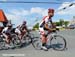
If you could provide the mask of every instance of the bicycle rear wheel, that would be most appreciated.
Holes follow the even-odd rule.
[[[50,44],[54,50],[61,51],[65,50],[67,42],[66,44],[66,42],[65,38],[59,35],[54,35],[50,40]]]
[[[41,48],[42,44],[40,40],[42,39],[39,38],[34,38],[33,42],[32,43],[33,47],[37,50],[41,50]]]
[[[0,50],[8,50],[10,48],[6,47],[6,45],[5,39],[3,40],[4,39],[0,39],[1,40],[0,43]]]
[[[7,49],[7,48],[5,48],[5,45],[6,44],[5,41],[4,41],[5,40],[4,37],[0,35],[0,50]],[[4,39],[4,40],[3,39]]]

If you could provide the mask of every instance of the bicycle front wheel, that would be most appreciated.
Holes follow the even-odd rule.
[[[54,50],[61,51],[65,50],[67,42],[66,44],[66,42],[65,38],[59,35],[54,35],[50,40],[50,44]]]
[[[16,34],[12,34],[11,36],[12,38],[12,42],[15,46],[20,42],[18,36]]]

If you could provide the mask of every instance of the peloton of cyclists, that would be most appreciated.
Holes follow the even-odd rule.
[[[47,38],[45,30],[46,31],[50,32],[51,31],[56,29],[52,29],[53,25],[52,18],[54,15],[54,9],[48,9],[48,16],[45,16],[42,20],[39,25],[39,27],[41,38],[42,45],[42,49],[47,50],[48,50],[46,46]],[[15,32],[18,36],[20,40],[20,42],[23,36],[28,30],[26,25],[26,21],[22,21],[24,22],[20,25],[16,27]],[[10,33],[11,34],[12,25],[11,24],[7,24],[7,25],[3,30],[2,32],[6,40],[7,46],[10,46],[11,37]]]
[[[12,47],[10,44],[12,38],[11,37],[11,33],[13,32],[11,32],[13,28],[12,29],[12,25],[13,24],[9,23],[5,26],[7,27],[4,27],[3,31],[2,29],[2,34],[5,38],[5,42],[6,42],[5,46],[8,47]],[[18,35],[20,42],[23,36],[27,31],[26,21],[22,21],[24,22],[20,25],[16,27],[15,32],[15,33]]]

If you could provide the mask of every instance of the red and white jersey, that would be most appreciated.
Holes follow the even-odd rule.
[[[44,24],[48,24],[49,28],[51,25],[51,21],[53,20],[49,19],[49,16],[45,16],[42,20],[39,25],[40,28],[44,28]]]

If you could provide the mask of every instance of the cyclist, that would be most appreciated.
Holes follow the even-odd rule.
[[[48,47],[47,49],[46,45],[47,40],[46,31],[49,32],[55,29],[50,29],[53,27],[53,23],[51,18],[54,16],[54,9],[48,9],[48,16],[45,16],[42,20],[39,25],[40,35],[41,35],[42,47],[43,50],[48,50]]]
[[[23,36],[28,30],[26,25],[26,21],[23,21],[23,22],[20,28],[22,33]]]
[[[18,36],[21,43],[21,36],[22,38],[21,34],[20,25],[16,27],[15,32]]]
[[[20,41],[22,40],[22,38],[27,31],[26,21],[22,21],[24,22],[20,25],[16,27],[18,28],[15,29],[15,34],[16,32],[18,36]]]
[[[6,28],[5,26],[4,29],[3,28],[2,33],[5,38],[6,45],[7,47],[11,47],[10,43],[11,39],[11,36],[12,24],[7,24]]]

